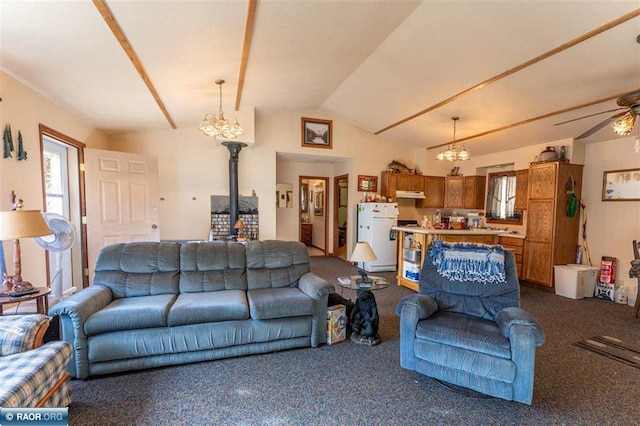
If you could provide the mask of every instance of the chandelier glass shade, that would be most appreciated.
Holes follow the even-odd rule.
[[[452,119],[454,124],[453,135],[453,143],[445,152],[441,151],[436,157],[437,160],[443,160],[452,162],[461,161],[466,161],[470,159],[470,155],[463,145],[462,148],[459,152],[455,145],[456,137],[456,123],[459,117],[455,116]]]
[[[612,124],[612,128],[615,133],[621,136],[626,136],[630,135],[633,129],[636,119],[636,114],[630,111]]]
[[[203,133],[207,136],[220,137],[227,139],[234,139],[244,134],[244,133],[237,119],[233,117],[229,120],[225,118],[222,108],[222,85],[226,81],[217,79],[215,83],[219,86],[219,109],[217,114],[211,113],[207,113],[198,128]]]

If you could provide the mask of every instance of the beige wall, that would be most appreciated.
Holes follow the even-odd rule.
[[[16,151],[18,131],[21,131],[25,150],[29,158],[25,161],[16,161],[17,152],[12,153],[13,158],[4,159],[0,156],[0,210],[9,210],[9,193],[13,189],[19,198],[24,199],[24,208],[42,210],[43,206],[41,163],[40,154],[39,124],[43,124],[57,131],[84,143],[91,148],[105,148],[107,143],[106,135],[99,131],[86,119],[79,116],[43,97],[5,73],[0,71],[0,95],[3,100],[0,104],[0,123],[3,131],[6,124],[10,124]],[[31,239],[22,239],[21,245],[23,278],[37,285],[44,285],[46,280],[45,251]],[[12,260],[13,256],[12,244],[5,242],[4,247],[8,272],[13,272]]]

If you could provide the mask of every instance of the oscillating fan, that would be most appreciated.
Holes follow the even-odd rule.
[[[62,285],[62,274],[63,270],[62,263],[62,252],[72,248],[76,241],[76,233],[74,227],[66,217],[54,213],[44,212],[42,215],[53,234],[51,235],[35,238],[35,241],[46,250],[56,253],[56,272],[51,282],[52,293],[56,297],[61,297],[63,292]]]

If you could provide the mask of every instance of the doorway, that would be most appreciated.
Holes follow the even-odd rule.
[[[348,180],[348,174],[334,177],[334,198],[333,221],[333,251],[335,256],[347,261],[347,233],[348,211],[348,193],[349,189]]]
[[[309,176],[299,176],[300,199],[299,208],[299,241],[303,242],[307,245],[310,255],[319,255],[326,256],[328,247],[328,195],[328,190],[329,178],[325,177]]]
[[[85,208],[84,189],[84,181],[81,174],[85,144],[40,124],[40,148],[43,184],[43,200],[45,211],[58,214],[68,219],[76,230],[76,241],[71,248],[60,253],[54,253],[47,251],[46,266],[47,282],[50,284],[56,272],[60,270],[62,286],[62,296],[67,296],[78,290],[88,286],[86,236],[83,220]]]

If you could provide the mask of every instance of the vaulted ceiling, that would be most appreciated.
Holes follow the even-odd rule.
[[[578,136],[615,112],[601,114],[560,125],[556,123],[617,108],[616,97],[640,88],[640,1],[483,1],[341,0],[69,1],[0,0],[0,69],[87,119],[108,134],[175,127],[196,127],[206,112],[217,112],[218,89],[213,81],[223,77],[224,112],[255,107],[256,114],[320,109],[325,116],[339,119],[391,140],[434,149],[453,140],[452,116],[459,116],[456,137],[475,155]],[[588,137],[587,142],[617,138],[608,126]]]

